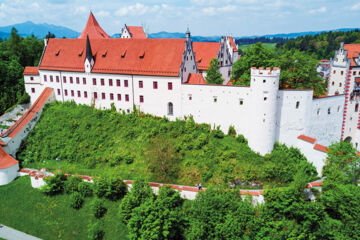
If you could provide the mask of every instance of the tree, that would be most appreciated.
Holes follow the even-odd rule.
[[[118,177],[110,177],[104,178],[106,177],[101,177],[97,179],[95,179],[95,187],[94,191],[97,197],[102,198],[106,198],[113,201],[119,200],[121,198],[127,193],[127,187],[123,181],[123,180]]]
[[[48,33],[45,37],[45,39],[54,38],[55,38],[55,34],[54,34],[50,32],[48,32]]]
[[[218,62],[217,58],[214,58],[210,61],[209,65],[209,69],[208,67],[207,73],[205,78],[207,83],[210,84],[222,84],[224,80],[223,81],[221,73],[219,73],[219,60]]]
[[[45,180],[46,185],[43,186],[41,190],[42,190],[42,192],[48,195],[54,195],[62,193],[64,190],[65,183],[66,179],[66,177],[64,174],[58,173],[59,174],[55,174],[55,176],[50,177],[46,177]]]
[[[92,210],[95,217],[95,218],[99,219],[103,217],[106,213],[107,212],[107,208],[104,205],[104,201],[101,199],[96,198],[92,203]]]

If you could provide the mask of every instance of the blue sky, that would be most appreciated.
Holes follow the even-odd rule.
[[[46,23],[65,26],[80,31],[84,28],[90,9],[91,9],[100,24],[109,35],[120,32],[124,23],[131,25],[144,25],[149,33],[162,31],[175,32],[184,32],[188,26],[193,35],[219,35],[230,34],[234,36],[262,35],[266,34],[324,30],[348,27],[360,27],[360,0],[116,0],[4,0],[0,0],[0,25],[3,26],[26,21],[32,21],[36,23]]]

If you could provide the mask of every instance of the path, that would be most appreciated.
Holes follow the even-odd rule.
[[[27,234],[14,229],[0,224],[0,238],[3,238],[9,240],[42,240],[39,238],[37,238]]]

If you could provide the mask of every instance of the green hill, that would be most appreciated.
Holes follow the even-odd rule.
[[[204,124],[196,124],[192,119],[171,121],[137,112],[130,114],[122,114],[108,110],[99,110],[83,105],[77,105],[72,102],[61,103],[55,102],[46,107],[39,122],[31,132],[19,151],[18,157],[23,167],[30,167],[55,169],[59,166],[55,159],[60,158],[61,169],[68,173],[76,173],[94,175],[115,174],[119,175],[124,179],[134,179],[138,177],[146,177],[151,181],[158,181],[191,185],[201,182],[205,185],[226,183],[233,181],[284,184],[291,182],[295,174],[302,171],[311,181],[315,175],[315,169],[297,149],[289,148],[278,144],[272,154],[262,157],[250,149],[242,135],[237,137],[224,135],[219,129],[211,129],[210,125]]]

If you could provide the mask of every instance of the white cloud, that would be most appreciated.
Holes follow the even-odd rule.
[[[236,11],[237,7],[233,5],[226,5],[228,6],[220,7],[210,7],[202,9],[203,14],[205,15],[212,16],[228,12]]]
[[[327,9],[324,5],[323,7],[321,7],[318,9],[313,9],[307,12],[310,14],[323,13],[327,11]]]
[[[151,13],[156,12],[161,8],[157,5],[155,5],[151,7],[144,5],[140,3],[136,3],[135,5],[130,5],[119,9],[114,13],[118,16],[122,16],[120,17],[127,16],[138,16],[143,15],[147,13]]]
[[[360,10],[360,2],[355,4],[351,7],[351,10],[357,11],[355,10]]]
[[[96,12],[95,15],[101,17],[106,17],[111,15],[110,12],[106,11],[98,11],[100,12]]]
[[[75,7],[74,14],[81,14],[85,13],[89,11],[87,7],[83,6],[80,6],[76,8]]]

